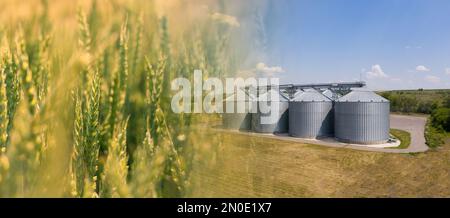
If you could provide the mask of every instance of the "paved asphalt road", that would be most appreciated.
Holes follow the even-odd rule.
[[[390,124],[391,128],[405,130],[411,134],[411,142],[410,146],[406,149],[409,152],[423,152],[428,150],[428,146],[425,144],[424,131],[425,126],[427,118],[425,117],[414,116],[396,115],[390,115]],[[386,150],[392,150],[391,148]]]

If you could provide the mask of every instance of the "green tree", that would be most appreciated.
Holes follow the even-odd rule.
[[[437,108],[439,109],[434,110],[431,116],[431,121],[433,126],[438,129],[448,131],[450,131],[450,108]]]

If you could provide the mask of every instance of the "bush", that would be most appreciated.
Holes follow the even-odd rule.
[[[450,108],[450,95],[448,95],[445,101],[445,107]]]
[[[440,130],[450,131],[450,108],[438,108],[432,112],[431,119],[431,124],[436,128],[439,130]]]
[[[445,142],[445,134],[443,131],[436,128],[432,126],[430,120],[428,120],[425,129],[425,134],[426,144],[431,148],[435,148],[440,146],[444,144]]]
[[[416,112],[421,113],[427,114],[431,114],[438,106],[437,102],[425,101],[427,102],[419,102]]]
[[[411,113],[415,113],[430,114],[436,109],[441,107],[450,108],[450,90],[426,90],[421,89],[414,91],[392,91],[384,92],[380,93],[382,96],[390,101],[390,107],[392,112]]]

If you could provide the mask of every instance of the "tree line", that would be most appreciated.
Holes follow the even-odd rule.
[[[438,130],[450,132],[450,90],[426,91],[420,89],[416,91],[392,91],[384,92],[380,93],[382,96],[390,101],[390,106],[391,112],[411,113],[430,114],[430,119],[431,125]]]

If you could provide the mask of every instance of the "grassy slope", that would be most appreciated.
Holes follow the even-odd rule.
[[[401,143],[397,148],[399,149],[403,149],[408,148],[409,144],[410,146],[411,139],[411,135],[409,132],[397,129],[390,129],[390,134],[392,134],[395,138],[399,139]]]
[[[194,189],[192,196],[213,197],[374,197],[450,196],[450,147],[449,143],[439,149],[414,155],[367,152],[348,149],[339,149],[320,146],[279,141],[275,139],[266,139],[230,134],[224,134],[217,137],[222,138],[222,142],[218,148],[218,153],[209,164],[198,164],[194,171],[195,178],[192,182]]]

